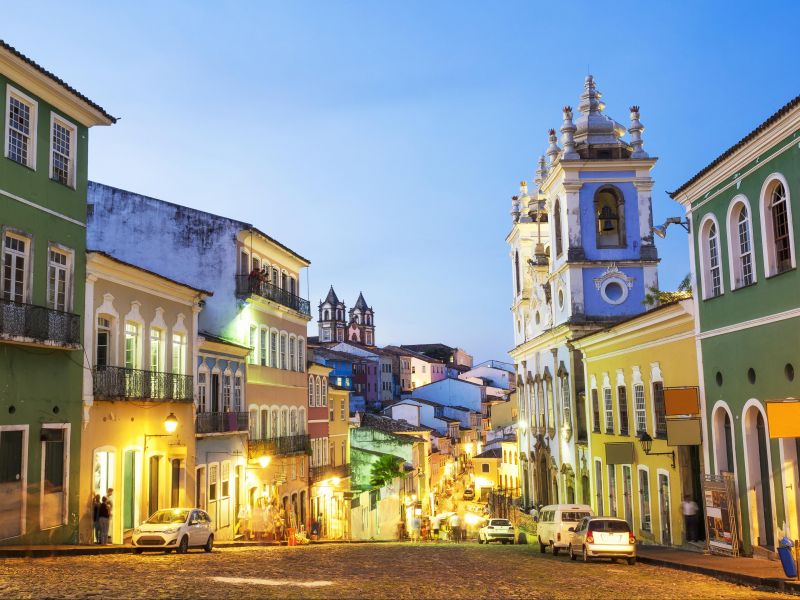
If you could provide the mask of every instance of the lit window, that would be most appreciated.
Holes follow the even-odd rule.
[[[109,352],[110,348],[111,324],[109,319],[102,317],[98,317],[97,322],[96,355],[96,361],[95,363],[97,367],[104,367],[109,365],[110,356]]]
[[[27,264],[29,240],[19,237],[6,234],[4,241],[2,267],[2,299],[15,302],[22,303],[26,301],[28,296],[27,283]]]
[[[640,495],[640,505],[641,527],[642,531],[651,531],[651,517],[650,496],[649,475],[647,471],[643,469],[639,469]]]
[[[198,392],[197,413],[205,413],[207,409],[207,373],[204,371],[198,371]],[[255,424],[251,420],[251,426]],[[254,432],[252,437],[256,437]]]
[[[277,350],[278,340],[278,336],[277,332],[270,332],[270,365],[273,369],[278,367],[278,355]]]

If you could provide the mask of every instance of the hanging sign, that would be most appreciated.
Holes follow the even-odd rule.
[[[800,401],[793,399],[788,399],[784,400],[769,400],[765,403],[766,407],[769,435],[770,438],[795,438],[800,437]]]
[[[700,415],[700,407],[699,392],[697,387],[673,387],[669,388],[664,388],[665,416],[690,415]]]

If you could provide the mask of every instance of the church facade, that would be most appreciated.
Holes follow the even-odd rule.
[[[525,504],[588,503],[593,494],[587,413],[605,408],[587,403],[582,354],[572,346],[571,341],[644,311],[643,301],[648,288],[657,286],[657,254],[652,235],[651,170],[657,161],[644,152],[638,106],[630,107],[630,125],[626,128],[603,113],[605,106],[591,74],[586,78],[576,119],[570,106],[563,108],[560,143],[554,128],[549,131],[549,148],[539,160],[532,188],[522,181],[519,194],[512,198],[512,228],[506,239],[512,261],[514,348],[510,353],[516,368],[519,399],[519,436],[523,498]]]
[[[325,299],[319,303],[319,314],[318,327],[320,343],[329,343],[352,342],[370,347],[375,347],[375,334],[374,311],[366,302],[361,292],[354,306],[347,312],[345,303],[340,300],[331,286]]]

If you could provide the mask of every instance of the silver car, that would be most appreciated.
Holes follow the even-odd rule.
[[[615,558],[625,559],[630,566],[636,563],[636,540],[628,524],[625,520],[613,517],[587,517],[582,519],[574,530],[574,534],[569,546],[570,559],[575,560],[580,555],[585,563],[593,558],[610,558],[613,562]]]
[[[132,541],[135,553],[140,553],[144,550],[162,550],[168,553],[174,550],[179,553],[186,553],[189,547],[201,547],[207,552],[212,552],[214,538],[211,517],[202,509],[176,508],[158,510],[139,526],[133,530]]]

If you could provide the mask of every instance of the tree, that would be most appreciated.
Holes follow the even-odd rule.
[[[655,286],[649,286],[646,293],[643,302],[644,305],[651,308],[692,297],[691,279],[688,273],[680,283],[676,291],[664,291],[659,289]]]
[[[381,487],[390,484],[394,478],[401,476],[401,469],[402,459],[391,455],[383,455],[372,465],[370,483],[374,487]]]

